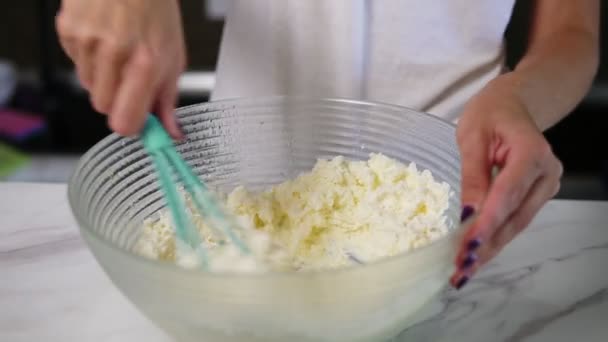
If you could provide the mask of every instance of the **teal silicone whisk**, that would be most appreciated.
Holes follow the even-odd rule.
[[[201,213],[207,224],[217,236],[225,236],[245,254],[249,254],[249,249],[236,233],[239,228],[216,200],[205,184],[199,178],[177,152],[171,139],[156,117],[149,114],[141,136],[144,147],[153,160],[158,179],[173,219],[176,238],[196,252],[204,268],[208,266],[209,260],[206,250],[199,233],[195,227],[186,210],[185,203],[171,177],[175,174],[192,200],[196,209]]]

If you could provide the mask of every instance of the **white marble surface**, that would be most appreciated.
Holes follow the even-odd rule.
[[[30,157],[28,163],[9,176],[5,177],[4,181],[15,182],[33,182],[64,183],[68,181],[79,159],[80,155],[35,155]]]
[[[401,334],[397,341],[494,342],[569,342],[573,341],[608,342],[608,202],[554,201],[546,206],[529,229],[517,239],[490,265],[462,291],[445,291],[441,302],[428,309],[427,319]],[[113,286],[97,265],[81,240],[68,208],[65,185],[10,183],[0,183],[0,341],[142,341],[159,342],[170,340],[142,316]]]

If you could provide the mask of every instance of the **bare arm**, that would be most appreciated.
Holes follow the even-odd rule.
[[[558,192],[563,168],[541,131],[550,127],[568,114],[581,100],[591,84],[598,65],[599,0],[574,0],[570,1],[536,0],[536,8],[527,52],[515,69],[494,79],[468,102],[458,123],[458,143],[461,154],[463,218],[471,217],[472,213],[477,213],[465,235],[455,262],[457,269],[450,280],[456,288],[461,288],[480,267],[494,257],[518,234],[525,229],[542,206]],[[492,167],[498,167],[500,171],[494,180],[491,176]]]
[[[553,0],[536,0],[534,15],[527,52],[513,71],[498,78],[494,81],[511,83],[510,88],[520,97],[540,129],[544,130],[552,126],[568,114],[582,99],[588,90],[596,73],[599,62],[599,22],[600,0],[557,1]]]

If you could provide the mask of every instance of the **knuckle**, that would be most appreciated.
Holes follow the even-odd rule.
[[[478,202],[485,196],[487,191],[489,187],[489,179],[479,176],[462,176],[462,197],[463,203],[470,205],[476,204]]]
[[[561,189],[561,181],[557,180],[559,181],[556,181],[552,192],[551,197],[553,197],[557,195]]]
[[[148,72],[152,70],[154,63],[154,59],[152,55],[149,51],[144,50],[140,50],[140,52],[136,54],[134,61],[134,66],[138,69],[143,72]]]
[[[488,183],[489,183],[480,177],[464,177],[462,181],[462,186],[464,191],[471,193],[476,193],[487,190]]]
[[[109,119],[109,125],[112,130],[118,134],[124,136],[129,136],[133,135],[137,133],[137,131],[136,127],[129,122],[125,120],[121,120],[116,118],[116,115],[111,115]]]
[[[548,169],[552,167],[552,162],[555,158],[551,146],[547,141],[541,138],[530,142],[529,147],[524,152],[524,158],[525,162],[530,166],[530,170],[538,174],[545,173]]]
[[[551,146],[545,139],[541,139],[538,143],[536,143],[535,153],[538,158],[545,161],[554,158],[553,151]]]
[[[66,29],[68,30],[67,34],[61,35],[61,37],[72,42],[78,47],[85,47],[90,46],[96,42],[97,40],[95,36],[89,32],[81,30],[77,31],[73,31],[70,29]]]
[[[107,114],[110,110],[109,105],[109,101],[97,95],[93,97],[91,101],[93,106],[96,111],[103,114]]]
[[[100,48],[100,52],[103,56],[111,58],[120,56],[126,53],[127,49],[126,45],[122,43],[114,37],[107,36],[102,39]]]
[[[82,32],[77,35],[77,38],[80,44],[87,46],[89,46],[93,44],[97,41],[97,37],[93,34],[89,32]]]
[[[69,18],[65,15],[61,13],[59,13],[55,18],[55,26],[59,36],[65,38],[69,38],[73,37],[74,31],[72,30],[73,26],[71,23]]]
[[[517,184],[513,185],[504,183],[496,183],[494,191],[499,194],[503,194],[505,208],[508,212],[516,208],[523,199],[526,194],[526,190],[522,184]]]

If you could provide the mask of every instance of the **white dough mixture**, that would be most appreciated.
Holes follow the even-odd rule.
[[[414,163],[406,165],[381,154],[371,154],[369,161],[349,161],[342,157],[318,161],[312,171],[277,185],[263,192],[251,192],[239,186],[224,198],[226,210],[234,215],[242,228],[240,235],[252,251],[250,255],[244,255],[232,244],[218,244],[218,239],[206,225],[203,218],[196,214],[191,215],[202,238],[210,260],[208,267],[212,271],[236,271],[243,272],[324,269],[369,262],[408,251],[426,245],[447,234],[448,228],[445,215],[450,197],[450,188],[448,184],[435,181],[429,170],[419,171]],[[181,246],[177,247],[169,212],[162,211],[159,217],[145,221],[135,252],[150,258],[174,262],[184,267],[198,267],[198,257]]]

